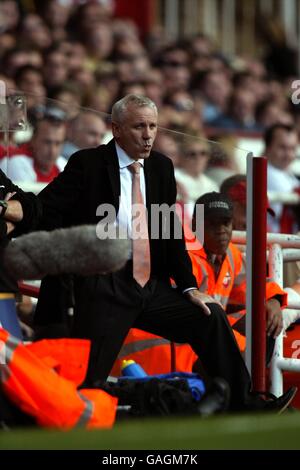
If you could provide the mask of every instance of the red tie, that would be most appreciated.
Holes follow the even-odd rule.
[[[137,283],[143,287],[146,284],[150,277],[150,251],[148,229],[147,223],[146,208],[144,204],[140,186],[140,171],[141,165],[139,162],[135,162],[128,167],[133,174],[132,189],[132,205],[138,204],[138,209],[139,233],[134,233],[134,217],[132,220],[133,225],[132,238],[133,260],[133,276]]]

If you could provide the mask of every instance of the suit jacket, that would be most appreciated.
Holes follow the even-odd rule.
[[[21,203],[23,212],[23,219],[16,224],[16,229],[8,235],[6,234],[7,230],[5,220],[0,217],[0,292],[17,292],[18,290],[17,283],[12,279],[10,277],[3,265],[2,259],[3,251],[9,242],[11,238],[28,232],[36,227],[41,214],[41,203],[33,193],[22,191],[18,186],[14,185],[10,179],[0,169],[0,199],[3,201],[8,192],[13,192],[17,193],[12,198],[12,200],[17,200]]]
[[[119,208],[120,182],[119,166],[114,139],[106,145],[102,145],[94,149],[84,149],[72,155],[62,173],[38,195],[43,205],[43,216],[40,228],[48,230],[61,227],[67,227],[85,224],[97,224],[100,219],[96,214],[97,208],[100,204],[108,203],[113,205],[117,213]],[[179,288],[196,287],[196,281],[192,273],[191,263],[185,247],[184,238],[178,239],[173,238],[165,239],[150,239],[151,265],[151,275],[167,280],[172,276]],[[148,159],[145,159],[144,169],[146,189],[146,202],[149,216],[152,204],[166,204],[171,207],[176,202],[176,185],[172,161],[163,155],[153,151]],[[149,235],[151,232],[151,216],[149,222]],[[45,288],[42,286],[41,294],[44,295]]]

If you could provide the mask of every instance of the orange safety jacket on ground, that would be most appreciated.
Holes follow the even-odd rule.
[[[118,399],[99,389],[85,389],[77,390],[77,386],[83,382],[86,374],[90,349],[90,344],[89,340],[72,339],[44,340],[25,345],[0,327],[0,383],[4,392],[11,401],[24,412],[32,416],[40,426],[67,429],[82,426],[89,428],[110,428],[114,424]]]

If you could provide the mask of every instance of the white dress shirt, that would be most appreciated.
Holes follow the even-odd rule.
[[[131,238],[132,216],[131,217],[132,195],[132,185],[133,175],[131,171],[128,167],[136,161],[127,155],[125,151],[116,143],[115,144],[118,158],[120,175],[120,189],[121,187],[119,210],[117,217],[117,223],[119,227],[119,230],[124,230],[128,237]],[[144,203],[146,206],[145,174],[144,176],[144,159],[136,160],[141,164],[140,175],[140,181],[141,191]],[[197,289],[192,287],[184,290],[183,293],[188,292],[186,291]]]
[[[124,230],[124,234],[127,234],[128,238],[131,238],[132,217],[131,213],[132,201],[132,185],[133,175],[131,171],[128,167],[137,161],[127,155],[125,151],[115,142],[118,159],[120,175],[120,190],[121,188],[119,210],[117,217],[117,223],[120,229]],[[145,179],[144,172],[144,159],[136,160],[141,164],[140,175],[140,181],[141,191],[144,203],[146,205]]]

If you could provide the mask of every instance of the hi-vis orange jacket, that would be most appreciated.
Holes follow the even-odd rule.
[[[237,332],[234,328],[235,323],[239,321],[245,314],[246,294],[246,275],[245,262],[241,252],[233,243],[230,243],[225,257],[220,268],[217,278],[216,279],[212,266],[208,261],[207,254],[202,246],[200,249],[188,251],[192,262],[194,276],[196,277],[197,283],[200,291],[208,294],[221,303],[225,310],[229,307],[236,312],[227,315],[228,320],[232,327],[237,341],[241,350],[244,351],[246,346],[246,341],[245,336]],[[276,295],[283,308],[287,305],[287,294],[270,277],[266,281],[266,300],[270,299]]]
[[[86,373],[90,348],[90,342],[86,340],[61,339],[55,340],[44,340],[28,345],[23,344],[4,329],[0,328],[0,383],[3,390],[10,400],[23,411],[34,417],[39,426],[67,429],[79,426],[83,426],[87,428],[110,428],[114,424],[118,400],[100,389],[85,389],[77,390],[77,386],[83,382]]]
[[[116,377],[121,375],[121,367],[122,361],[131,359],[140,365],[148,375],[165,374],[175,371],[180,372],[191,372],[193,365],[197,358],[189,346],[185,344],[178,344],[174,345],[168,340],[150,333],[135,328],[131,328],[124,342],[117,359],[110,374]]]
[[[245,263],[241,251],[231,242],[228,247],[226,255],[219,270],[218,277],[216,278],[212,267],[208,260],[207,255],[203,247],[189,252],[193,268],[193,273],[196,278],[199,290],[208,294],[220,302],[225,310],[229,305],[236,308],[244,309],[246,301],[246,274]],[[287,295],[270,277],[266,281],[266,300],[270,299],[275,296],[278,296],[282,307],[287,306]],[[243,309],[243,312],[228,315],[229,322],[233,325],[246,313]]]

